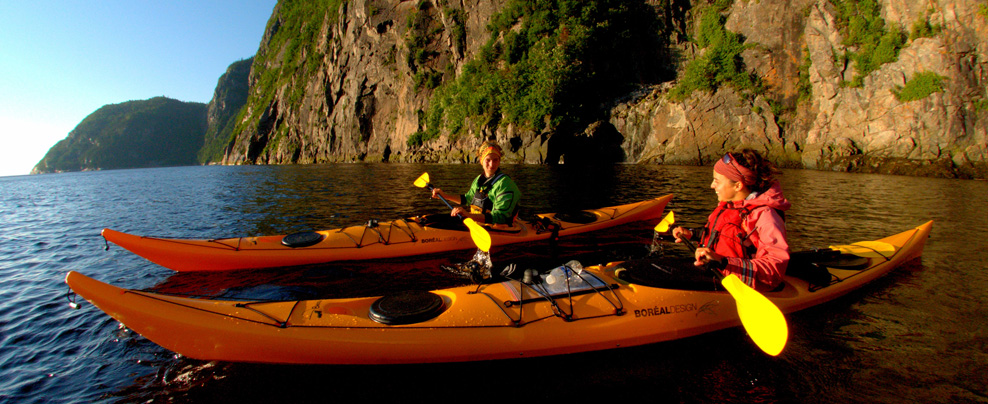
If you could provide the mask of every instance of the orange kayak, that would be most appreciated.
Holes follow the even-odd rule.
[[[628,263],[619,263],[586,268],[568,291],[517,280],[379,297],[272,302],[204,300],[123,289],[71,272],[65,278],[72,290],[124,325],[165,348],[193,359],[247,362],[309,364],[385,364],[470,361],[544,356],[640,345],[682,338],[741,325],[735,300],[728,292],[709,290],[683,290],[646,285],[634,271],[647,271],[647,265],[632,266]],[[763,294],[786,313],[827,302],[871,282],[904,263],[920,256],[933,225],[929,223],[877,241],[830,247],[860,262],[852,267],[815,261],[813,267],[826,275],[822,282],[812,283],[788,273],[781,288]]]
[[[289,235],[211,239],[168,239],[133,235],[105,228],[101,233],[105,239],[159,265],[178,271],[215,271],[282,267],[315,264],[344,260],[359,260],[392,258],[460,250],[477,249],[466,228],[439,228],[424,222],[419,218],[408,218],[329,230],[300,234],[315,244],[300,246],[288,242],[294,235]],[[658,219],[673,195],[667,195],[635,203],[563,214],[557,213],[538,214],[534,220],[518,219],[513,227],[505,229],[489,228],[493,246],[544,240],[600,230],[633,222]]]

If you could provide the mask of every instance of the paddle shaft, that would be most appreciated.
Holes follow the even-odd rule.
[[[443,197],[444,196],[440,193],[436,194],[442,202],[451,210],[454,210],[453,206],[449,203],[447,199]],[[433,191],[435,187],[430,183],[426,185],[430,191]],[[465,218],[458,214],[457,217],[461,219]]]
[[[715,274],[719,280],[724,281],[725,275],[721,271],[713,267],[712,263],[708,262],[708,263],[704,265],[705,269],[706,269]],[[694,252],[698,249],[697,248],[692,241],[686,238],[682,238],[682,241],[687,248]]]
[[[683,237],[682,241],[687,248],[694,252],[696,251],[697,247],[695,246],[691,240],[684,238]]]

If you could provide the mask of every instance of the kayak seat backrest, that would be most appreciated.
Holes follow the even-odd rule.
[[[429,320],[441,314],[446,308],[445,300],[439,295],[425,291],[402,291],[381,297],[372,304],[368,316],[373,320],[386,325],[392,325],[413,324]]]
[[[827,268],[831,268],[847,270],[859,270],[867,268],[870,264],[870,259],[850,254],[846,254],[830,249],[815,249],[804,251],[790,253],[790,260],[785,274],[802,279],[816,286],[826,286],[831,284],[833,277]]]
[[[296,248],[312,246],[319,243],[324,239],[324,235],[317,232],[310,231],[306,232],[300,232],[287,235],[282,238],[282,244],[289,247]]]

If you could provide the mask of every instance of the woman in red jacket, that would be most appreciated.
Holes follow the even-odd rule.
[[[783,195],[780,184],[774,177],[782,172],[752,149],[746,149],[736,153],[729,153],[715,163],[711,188],[716,192],[719,202],[704,228],[695,230],[679,227],[673,229],[673,235],[678,243],[698,235],[699,247],[695,252],[695,266],[711,265],[716,270],[737,275],[744,282],[757,290],[768,291],[778,286],[781,282],[790,258],[783,215],[792,205]]]

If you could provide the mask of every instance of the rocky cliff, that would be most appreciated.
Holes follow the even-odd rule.
[[[840,2],[763,0],[756,2],[735,2],[724,26],[743,35],[751,46],[743,52],[744,64],[767,82],[768,91],[748,101],[732,88],[722,88],[712,93],[695,93],[685,102],[669,102],[661,85],[636,102],[623,104],[614,109],[610,121],[626,136],[624,144],[632,160],[677,163],[707,162],[725,150],[744,145],[768,151],[775,159],[790,166],[830,170],[986,178],[986,154],[988,59],[988,17],[984,1],[879,1],[880,16],[890,30],[901,30],[911,36],[929,26],[926,36],[905,37],[896,57],[856,81],[858,60],[847,56],[863,46],[848,43],[848,23],[841,20]],[[920,86],[913,79],[931,75],[938,81],[914,100],[901,96],[905,89]]]
[[[196,153],[201,148],[206,124],[206,104],[184,102],[162,97],[157,97],[148,100],[132,101],[104,106],[88,116],[73,129],[64,140],[59,141],[32,170],[32,174],[41,173],[127,168],[190,165],[196,164]]]
[[[235,62],[229,66],[227,70],[218,80],[213,97],[208,105],[207,114],[207,127],[202,147],[198,152],[198,159],[200,163],[218,162],[222,160],[225,149],[229,146],[236,123],[236,118],[246,102],[249,88],[248,83],[248,77],[253,61],[253,57]]]
[[[275,9],[250,72],[250,93],[222,162],[230,164],[301,163],[341,161],[472,161],[470,150],[484,138],[494,137],[510,150],[507,161],[538,163],[605,161],[705,164],[731,148],[758,148],[786,167],[985,178],[988,122],[988,8],[983,1],[909,0],[783,0],[692,2],[676,0],[529,3],[515,0],[441,0],[397,1],[353,0],[312,4],[281,1]]]
[[[559,141],[582,131],[582,127],[607,115],[598,105],[615,97],[622,86],[609,85],[616,76],[623,85],[661,82],[654,78],[670,72],[656,61],[666,51],[635,32],[652,29],[656,19],[626,25],[617,20],[653,15],[646,3],[617,0],[593,2],[571,1],[571,12],[527,9],[527,2],[480,0],[444,1],[359,1],[333,2],[324,7],[282,2],[275,9],[250,74],[251,92],[233,144],[227,151],[224,163],[241,164],[377,161],[422,161],[461,162],[473,159],[470,151],[485,137],[495,137],[511,149],[513,159],[530,163],[557,162],[570,142]],[[472,108],[460,118],[458,132],[446,128],[455,117],[441,116],[431,125],[428,118],[450,103]],[[569,24],[549,19],[530,25],[521,17],[534,11],[567,19]],[[436,100],[443,96],[458,99],[439,106]],[[590,21],[577,21],[573,14],[593,16]],[[490,29],[492,21],[502,21],[495,35]],[[465,75],[486,83],[474,83],[461,80]],[[573,117],[560,126],[558,117],[566,115]],[[632,39],[614,46],[622,34]],[[481,93],[464,95],[464,87]],[[631,49],[617,55],[609,49]]]
[[[432,36],[427,44],[431,70],[440,64],[461,65],[468,56],[476,54],[487,22],[500,7],[500,2],[476,0],[458,3],[459,10],[469,10],[464,21],[454,22],[448,12],[450,7],[442,8],[429,3],[357,0],[348,2],[332,2],[323,8],[280,1],[270,20],[250,75],[251,93],[234,142],[227,151],[224,163],[240,164],[386,161],[413,158],[406,141],[419,129],[419,112],[427,106],[430,91],[421,91],[414,85],[415,67],[405,61],[415,57],[409,39],[415,33],[406,22],[415,18],[427,20],[431,26]],[[452,24],[460,24],[470,35],[454,44]],[[442,160],[442,155],[422,151],[421,155]]]

